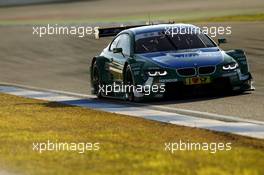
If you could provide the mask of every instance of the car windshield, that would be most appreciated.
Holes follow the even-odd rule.
[[[160,32],[152,32],[148,33],[140,34],[136,36],[135,45],[135,53],[147,53],[151,52],[170,51],[179,50],[192,49],[201,48],[216,47],[216,46],[207,35],[201,33],[189,34],[184,34],[170,35],[166,35]]]

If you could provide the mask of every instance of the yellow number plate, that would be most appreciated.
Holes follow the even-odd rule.
[[[193,85],[202,84],[206,84],[211,83],[211,81],[210,77],[193,77],[189,78],[186,78],[185,81],[186,85]]]

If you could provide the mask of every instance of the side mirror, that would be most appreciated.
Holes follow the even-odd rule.
[[[224,38],[219,38],[218,41],[218,45],[222,44],[227,43],[227,40]]]
[[[123,49],[121,48],[113,48],[113,53],[123,53]]]

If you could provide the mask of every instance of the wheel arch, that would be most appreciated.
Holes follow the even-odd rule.
[[[95,62],[96,62],[99,69],[99,74],[101,75],[102,81],[107,81],[107,75],[108,75],[105,69],[105,64],[107,61],[108,60],[104,57],[100,56],[96,57],[95,56],[92,60],[90,68],[90,73],[91,79],[92,81],[92,73]]]

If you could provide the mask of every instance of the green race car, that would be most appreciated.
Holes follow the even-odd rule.
[[[208,88],[217,91],[241,91],[254,90],[252,83],[252,78],[244,51],[239,49],[236,50],[224,51],[207,35],[200,32],[198,27],[187,24],[161,24],[157,25],[127,27],[113,28],[98,31],[99,36],[111,36],[116,35],[109,45],[104,49],[100,55],[93,58],[91,66],[91,77],[92,93],[100,97],[110,97],[123,98],[132,101],[140,101],[147,98],[161,98],[179,93],[183,90],[190,88]],[[187,28],[196,32],[171,35],[172,32],[168,32],[168,29],[179,29]],[[224,39],[218,39],[219,44],[227,41]]]

